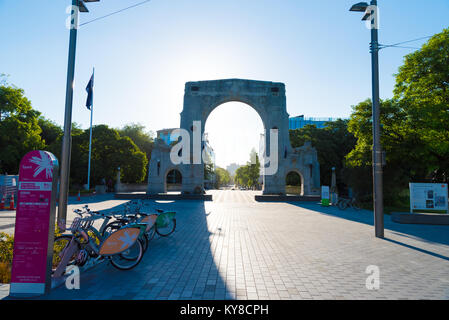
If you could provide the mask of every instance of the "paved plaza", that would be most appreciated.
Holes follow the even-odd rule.
[[[105,262],[81,274],[80,290],[68,290],[63,285],[40,299],[221,299],[444,299],[449,299],[449,226],[403,225],[392,222],[389,216],[385,216],[385,240],[374,238],[373,215],[371,211],[338,210],[334,207],[322,207],[316,203],[259,203],[254,201],[254,196],[259,192],[219,190],[210,192],[214,200],[210,202],[196,201],[146,201],[151,207],[177,211],[177,227],[175,233],[166,238],[156,236],[139,265],[130,271],[120,271]],[[113,199],[111,195],[83,198],[80,203],[71,198],[69,211],[87,202],[92,209],[115,209],[126,201]],[[380,289],[368,290],[366,286],[366,267],[376,265],[380,272]],[[0,212],[0,231],[12,231],[14,226],[3,227],[14,223],[11,212]],[[0,297],[8,295],[8,286],[4,285],[0,287]]]

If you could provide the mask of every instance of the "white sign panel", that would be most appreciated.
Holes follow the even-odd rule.
[[[428,183],[409,183],[410,191],[410,211],[412,212],[415,210],[425,210],[430,212],[435,211],[445,211],[448,213],[448,184]]]

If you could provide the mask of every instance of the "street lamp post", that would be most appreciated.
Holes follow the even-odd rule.
[[[378,13],[377,0],[371,0],[370,4],[363,2],[353,5],[350,10],[354,12],[364,12],[365,14],[362,20],[371,22],[370,28],[371,30],[371,39],[370,50],[372,57],[372,101],[373,131],[373,184],[374,206],[374,214],[375,236],[379,238],[384,238],[383,186],[382,150],[380,142],[380,109],[379,86],[379,61],[378,54],[379,50],[378,33]]]
[[[65,225],[67,213],[67,206],[68,192],[71,154],[71,137],[72,115],[73,90],[74,82],[75,61],[78,21],[79,12],[89,12],[84,3],[85,2],[97,2],[100,0],[72,0],[72,5],[70,27],[70,35],[68,63],[65,109],[64,126],[64,132],[61,155],[61,165],[58,208],[58,225],[61,229],[65,229]]]

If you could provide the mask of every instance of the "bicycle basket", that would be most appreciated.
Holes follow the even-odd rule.
[[[77,217],[76,216],[72,222],[70,229],[73,232],[77,230],[80,226],[82,221],[81,222],[81,218]]]
[[[83,220],[81,224],[81,228],[84,229],[88,229],[93,225],[94,221],[95,220],[89,219],[85,219],[87,220]]]

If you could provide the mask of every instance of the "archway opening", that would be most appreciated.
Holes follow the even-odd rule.
[[[172,169],[167,173],[166,180],[166,192],[175,191],[181,191],[182,187],[182,175],[180,171],[176,169]]]
[[[303,184],[301,175],[297,172],[295,171],[291,171],[287,174],[286,179],[286,194],[291,195],[303,195]]]
[[[256,161],[259,166],[262,161],[261,156],[259,153],[261,136],[264,132],[264,124],[258,112],[251,106],[245,103],[239,102],[226,102],[216,107],[210,114],[206,120],[205,127],[205,140],[212,150],[214,162],[213,166],[214,180],[213,189],[262,189],[262,178],[253,165],[253,173],[249,179],[235,179],[239,176],[237,169],[248,166],[252,163],[257,166]],[[224,176],[229,175],[229,181]]]

